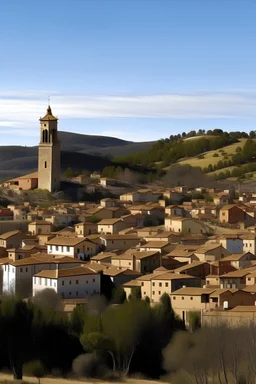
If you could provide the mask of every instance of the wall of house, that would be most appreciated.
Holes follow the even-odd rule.
[[[232,254],[236,254],[243,253],[243,240],[241,239],[222,239],[221,238],[220,243],[225,248]]]
[[[32,235],[45,234],[50,234],[51,232],[51,223],[50,225],[30,224],[29,223],[28,230],[28,231],[32,233]]]
[[[255,245],[256,241],[255,239],[243,239],[243,252],[251,252],[254,256],[256,253],[256,249]]]
[[[182,295],[175,295],[175,291],[171,296],[171,301],[172,307],[177,315],[182,319],[184,319],[186,324],[188,324],[189,320],[189,312],[194,311],[198,311],[205,310],[210,308],[210,303],[202,303],[202,296],[200,295],[186,295],[180,296]]]
[[[139,238],[137,239],[115,239],[111,240],[107,239],[102,239],[102,244],[107,248],[104,250],[109,251],[117,249],[121,251],[125,251],[139,244]]]
[[[92,275],[84,275],[65,277],[56,279],[52,279],[36,277],[33,278],[33,295],[38,292],[46,288],[53,288],[61,297],[66,299],[71,298],[82,298],[90,296],[94,294],[99,294],[101,291],[100,280],[100,274],[94,274]]]

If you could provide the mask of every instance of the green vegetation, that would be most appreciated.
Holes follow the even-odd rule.
[[[102,296],[93,296],[86,305],[76,307],[70,317],[60,311],[61,300],[53,291],[49,289],[35,296],[32,302],[25,302],[14,296],[3,296],[0,303],[0,315],[1,365],[6,363],[5,368],[11,369],[15,380],[22,380],[23,373],[33,376],[40,382],[40,378],[58,371],[60,375],[65,375],[74,368],[75,372],[82,372],[91,377],[105,377],[106,374],[126,376],[130,373],[138,372],[148,377],[159,378],[162,372],[162,349],[167,346],[175,332],[184,328],[182,321],[175,316],[168,295],[163,295],[159,304],[151,307],[148,300],[141,300],[139,291],[135,290],[132,297],[128,302],[122,288],[118,288],[113,291],[109,302]]]
[[[161,167],[165,167],[168,165],[176,163],[179,159],[196,156],[208,151],[217,149],[228,145],[237,142],[237,138],[228,133],[223,133],[221,130],[222,134],[219,136],[215,136],[209,135],[201,136],[195,140],[184,140],[178,135],[169,139],[164,139],[159,141],[152,146],[151,149],[128,156],[120,157],[116,157],[115,161],[122,164],[138,165],[152,167],[158,162],[161,162]]]

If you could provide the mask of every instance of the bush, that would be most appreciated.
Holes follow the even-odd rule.
[[[197,156],[197,159],[204,159],[205,157],[205,155],[203,154],[201,154]]]
[[[32,376],[37,378],[39,383],[40,383],[40,378],[44,377],[45,373],[45,368],[41,361],[37,360],[29,362],[28,363],[24,365],[24,373],[29,376]]]
[[[214,153],[213,156],[214,157],[219,157],[219,154],[218,153]]]
[[[200,312],[194,311],[190,311],[188,315],[189,317],[189,324],[190,328],[193,332],[201,327],[201,316]]]
[[[108,371],[106,367],[100,360],[96,353],[91,353],[89,354],[84,354],[80,355],[74,360],[72,365],[72,369],[74,373],[77,377],[96,378],[100,378],[104,377],[107,373],[107,371]]]

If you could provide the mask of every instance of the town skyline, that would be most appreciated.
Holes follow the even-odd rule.
[[[256,6],[252,1],[225,2],[220,6],[214,2],[192,1],[150,1],[140,0],[135,3],[126,1],[73,1],[63,1],[60,8],[57,3],[34,4],[31,0],[20,3],[16,0],[2,5],[0,18],[2,34],[1,42],[5,55],[1,62],[0,123],[1,145],[37,145],[39,141],[37,126],[39,117],[47,107],[49,95],[54,110],[60,117],[60,130],[87,134],[112,136],[127,140],[140,141],[157,140],[183,131],[220,128],[226,131],[237,130],[248,132],[256,127],[256,107],[255,54],[251,48],[254,44],[256,28],[254,22]],[[43,17],[49,10],[52,17]]]

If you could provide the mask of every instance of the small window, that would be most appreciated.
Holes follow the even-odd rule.
[[[62,285],[64,286],[64,281],[62,281]]]
[[[28,268],[26,268],[26,272],[28,272]]]
[[[176,297],[174,295],[173,300],[176,300]]]
[[[161,295],[161,291],[159,291],[158,294]]]
[[[141,286],[144,286],[144,282],[143,283],[142,281]]]
[[[160,281],[159,286],[160,287],[162,287],[162,283]]]
[[[47,168],[47,162],[45,160],[44,167]]]
[[[71,279],[69,282],[70,286],[71,284]]]
[[[248,278],[248,281],[251,281],[251,278]]]
[[[67,246],[67,252],[70,252],[70,248],[71,247]]]
[[[184,297],[182,297],[182,300],[184,300]]]
[[[168,282],[166,282],[165,285],[165,287],[168,287]]]
[[[193,297],[190,297],[190,300],[193,300]]]
[[[76,291],[76,296],[78,296],[78,291]]]
[[[79,284],[79,282],[80,281],[76,280],[76,284]]]
[[[71,292],[69,292],[69,295],[71,295]]]
[[[95,279],[93,279],[93,282],[95,282]]]
[[[59,249],[58,245],[57,247],[56,245],[56,251],[60,250]]]
[[[152,285],[155,286],[155,282],[153,282]]]
[[[20,271],[21,272],[23,272],[23,268],[21,266]]]
[[[155,291],[153,291],[152,294],[155,295]]]

